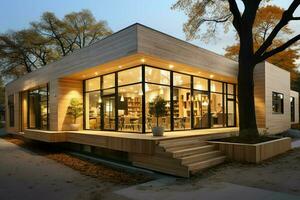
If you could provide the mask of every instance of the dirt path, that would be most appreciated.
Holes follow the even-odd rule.
[[[120,185],[85,176],[74,170],[45,157],[31,152],[16,145],[8,142],[0,138],[0,199],[11,200],[17,200],[22,199],[31,200],[36,199],[51,200],[55,199],[74,200],[78,199],[82,200],[91,199],[100,199],[102,193],[111,191],[112,190],[124,187]]]

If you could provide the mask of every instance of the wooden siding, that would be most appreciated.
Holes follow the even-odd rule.
[[[265,128],[266,124],[266,120],[265,111],[266,113],[265,106],[265,70],[264,63],[260,63],[255,67],[254,74],[254,88],[255,104],[256,116],[256,120],[258,128]]]
[[[286,130],[290,128],[291,115],[290,114],[290,73],[287,71],[273,65],[269,63],[265,62],[265,89],[265,98],[266,120],[266,126],[267,132],[272,134],[279,133]],[[272,107],[272,92],[276,92],[284,94],[284,114],[273,114]]]
[[[265,160],[286,152],[291,149],[291,138],[286,137],[288,138],[283,138],[271,141],[258,144],[241,144],[237,143],[217,142],[208,142],[217,145],[217,148],[221,151],[226,155],[228,159],[236,161],[245,162],[255,163],[259,163]]]
[[[137,28],[138,40],[138,52],[158,57],[162,59],[186,64],[190,66],[198,68],[199,70],[203,70],[208,71],[227,76],[236,77],[238,72],[237,63],[220,55],[218,55],[212,52],[196,46],[190,44],[160,32],[140,25],[139,24]]]

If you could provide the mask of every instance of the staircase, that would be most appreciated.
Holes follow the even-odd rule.
[[[205,141],[204,141],[199,138],[192,137],[192,138],[175,139],[163,141],[159,141],[159,146],[163,148],[165,152],[170,153],[173,158],[181,161],[181,165],[186,166],[188,170],[192,174],[199,171],[219,164],[224,162],[226,158],[221,151],[217,150],[213,144],[209,144]]]
[[[224,162],[226,158],[221,151],[217,150],[213,144],[210,144],[203,140],[203,137],[190,137],[186,138],[182,138],[163,140],[158,142],[155,149],[155,154],[150,156],[144,155],[138,155],[134,156],[134,160],[133,165],[142,167],[178,176],[189,177],[190,175],[207,168],[220,164]]]

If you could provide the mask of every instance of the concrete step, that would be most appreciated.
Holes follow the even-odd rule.
[[[192,147],[188,147],[184,149],[175,150],[171,151],[167,151],[172,153],[174,158],[179,158],[191,155],[203,153],[209,152],[215,150],[215,146],[210,144],[208,144],[208,145]]]
[[[181,159],[181,163],[184,165],[185,165],[198,162],[208,160],[212,158],[215,158],[223,155],[222,152],[221,152],[217,150],[213,150],[215,151],[211,151],[204,153],[200,153],[196,154],[183,157],[179,158]]]
[[[224,162],[226,158],[226,156],[219,156],[214,158],[213,158],[203,161],[196,162],[194,163],[187,164],[189,170],[192,174],[204,169],[215,166]]]

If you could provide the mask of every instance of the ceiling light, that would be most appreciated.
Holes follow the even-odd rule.
[[[145,63],[145,59],[143,57],[141,60],[142,63]]]
[[[213,78],[215,76],[211,74],[210,77],[211,78]]]
[[[98,75],[98,72],[95,72],[95,75]]]
[[[174,65],[170,64],[169,67],[169,69],[173,69],[174,67]]]
[[[117,67],[120,69],[123,67],[121,65]]]

